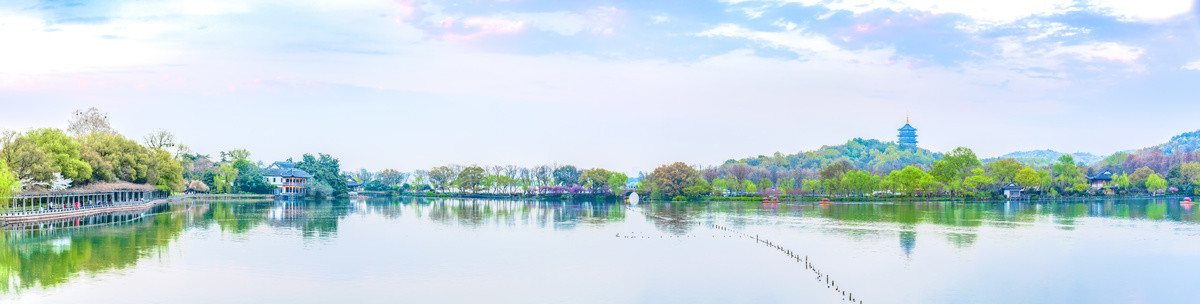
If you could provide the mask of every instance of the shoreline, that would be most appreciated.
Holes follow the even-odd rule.
[[[1149,200],[1158,199],[1182,199],[1188,195],[1161,195],[1159,196],[1104,196],[1082,197],[1041,198],[1029,199],[983,199],[940,197],[900,197],[878,198],[843,198],[815,196],[793,197],[780,197],[780,203],[820,203],[823,198],[828,198],[829,202],[844,203],[887,203],[910,202],[977,203],[990,203],[1023,202],[1032,203],[1055,202],[1090,201],[1139,199]],[[623,196],[602,195],[592,196],[584,195],[573,197],[556,197],[494,194],[470,194],[464,195],[443,193],[441,194],[401,194],[389,197],[438,198],[448,198],[499,199],[549,201],[624,201]],[[720,202],[762,203],[762,196],[751,197],[739,196],[737,197],[698,197],[683,201],[676,201],[668,199],[659,200],[643,198],[641,202],[670,202],[695,203]],[[379,197],[367,196],[371,198],[381,198]]]

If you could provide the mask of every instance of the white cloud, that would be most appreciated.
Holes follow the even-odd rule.
[[[1059,22],[1049,22],[1037,20],[1032,20],[1020,26],[1030,33],[1025,37],[1026,41],[1033,41],[1051,38],[1059,38],[1086,34],[1091,31],[1086,28],[1070,26]]]
[[[1195,60],[1197,61],[1190,62],[1186,64],[1181,67],[1182,69],[1200,71],[1200,60]]]
[[[1126,21],[1152,22],[1159,21],[1190,12],[1193,8],[1194,0],[1155,0],[1151,1],[1139,0],[1090,0],[1088,2],[1094,9],[1106,14],[1118,17]]]
[[[1012,0],[974,1],[952,0],[724,0],[731,4],[755,2],[794,3],[806,6],[822,6],[835,11],[846,11],[858,14],[878,10],[889,10],[898,12],[913,11],[929,12],[935,14],[959,14],[967,17],[974,23],[960,28],[989,27],[1006,24],[1031,17],[1059,15],[1081,9],[1089,10],[1131,21],[1157,21],[1189,12],[1193,5],[1193,0],[1089,0],[1081,4],[1074,0]]]
[[[139,18],[176,15],[197,15],[201,16],[210,15],[220,15],[238,13],[246,13],[251,11],[251,7],[247,3],[239,1],[199,0],[173,0],[169,1],[150,1],[126,3],[120,7],[116,13],[117,16],[129,18]]]
[[[1081,62],[1095,64],[1089,69],[1114,68],[1124,71],[1141,71],[1144,67],[1137,62],[1145,52],[1141,47],[1127,45],[1115,42],[1090,42],[1066,45],[1060,42],[1051,43],[1037,42],[1030,42],[1020,38],[1011,36],[996,39],[995,45],[998,49],[997,54],[985,56],[978,64],[1015,70],[1033,77],[1044,77],[1058,79],[1071,79],[1072,71],[1080,66],[1072,64]]]
[[[149,21],[118,21],[102,25],[50,25],[38,17],[8,14],[0,15],[0,39],[7,47],[0,47],[0,76],[36,75],[41,74],[86,72],[118,67],[126,67],[167,62],[171,54],[147,40],[177,27],[175,25]]]
[[[1135,61],[1145,53],[1142,48],[1114,42],[1093,42],[1084,44],[1067,46],[1060,45],[1049,52],[1049,55],[1069,55],[1079,60],[1091,62],[1098,61],[1115,61],[1127,63],[1131,63]]]
[[[667,23],[672,21],[672,19],[669,15],[664,14],[660,15],[651,16],[652,23],[656,24]]]
[[[423,22],[443,26],[450,26],[459,25],[466,20],[495,20],[522,24],[538,30],[555,33],[566,36],[575,35],[581,32],[587,31],[594,34],[607,35],[612,34],[616,29],[625,12],[614,7],[594,7],[581,12],[560,11],[546,12],[528,12],[524,13],[506,12],[480,16],[463,16],[451,15],[444,13],[441,7],[429,1],[421,8],[430,14]]]
[[[820,5],[832,10],[848,11],[857,14],[878,10],[889,10],[898,12],[911,11],[919,11],[937,14],[961,14],[983,25],[996,25],[1008,23],[1028,17],[1060,14],[1073,10],[1074,0],[1009,0],[986,4],[979,1],[945,0],[725,0],[729,3],[735,4],[746,2],[764,2],[795,3],[806,6]]]
[[[717,37],[744,38],[761,44],[768,47],[788,50],[809,59],[818,58],[844,62],[884,64],[894,55],[894,51],[890,49],[872,49],[857,51],[846,50],[830,42],[828,38],[822,35],[807,32],[803,29],[796,29],[794,25],[782,24],[776,24],[793,30],[772,32],[751,30],[738,25],[725,23],[697,34],[702,37]]]

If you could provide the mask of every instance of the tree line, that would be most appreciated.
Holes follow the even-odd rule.
[[[4,168],[0,172],[0,194],[24,190],[59,190],[96,182],[109,182],[122,181],[152,185],[163,191],[179,191],[184,188],[183,169],[178,157],[187,147],[175,143],[172,135],[162,130],[146,135],[142,143],[126,137],[112,129],[106,114],[94,108],[75,111],[67,130],[52,128],[32,129],[26,132],[5,131],[0,138],[0,162]]]
[[[25,132],[5,131],[0,138],[0,197],[6,197],[22,191],[63,190],[95,183],[120,181],[152,185],[162,191],[170,192],[239,193],[268,194],[273,192],[275,186],[268,183],[262,173],[265,167],[262,162],[252,162],[250,150],[238,149],[220,152],[217,157],[192,152],[189,147],[179,142],[173,134],[164,130],[155,131],[142,137],[140,142],[124,136],[112,128],[107,114],[96,108],[75,111],[66,130],[51,128],[32,129]],[[295,166],[315,176],[308,184],[310,195],[323,197],[346,197],[346,175],[342,172],[338,160],[328,154],[304,154]]]
[[[363,169],[351,174],[357,181],[365,184],[364,188],[369,191],[449,193],[462,194],[494,194],[556,196],[607,195],[619,194],[630,178],[627,174],[600,168],[581,169],[573,165],[548,164],[529,167],[510,165],[503,166],[455,165],[447,165],[434,167],[428,170],[416,170],[410,173],[391,169],[374,172]]]

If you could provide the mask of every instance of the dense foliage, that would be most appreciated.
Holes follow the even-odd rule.
[[[108,127],[107,116],[93,108],[86,111],[76,111],[76,118],[70,122],[73,137],[60,129],[48,128],[35,129],[24,133],[6,132],[0,142],[0,159],[5,163],[7,174],[12,174],[19,182],[22,189],[62,189],[72,186],[79,186],[94,182],[121,181],[150,184],[164,191],[182,191],[184,187],[183,168],[178,157],[166,149],[175,144],[152,147],[144,146],[117,133]]]
[[[327,154],[320,153],[316,156],[309,154],[304,154],[300,162],[296,162],[296,167],[307,172],[313,176],[311,183],[314,183],[323,190],[327,189],[331,192],[327,194],[322,193],[323,196],[331,196],[337,198],[344,198],[348,196],[347,175],[342,174],[339,160]],[[311,191],[310,194],[318,194]]]
[[[1069,155],[1076,161],[1089,165],[1097,163],[1104,159],[1103,157],[1088,153],[1080,152],[1068,154],[1051,150],[1036,150],[1032,151],[1026,151],[1009,153],[999,157],[983,160],[984,163],[1002,159],[1014,159],[1025,164],[1033,166],[1047,166],[1057,162],[1060,157],[1064,155]]]

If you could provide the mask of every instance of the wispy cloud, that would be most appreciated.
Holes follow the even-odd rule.
[[[1181,67],[1182,69],[1200,71],[1200,60],[1196,60],[1185,64]]]
[[[482,155],[464,144],[447,143],[421,151],[379,147],[400,153],[388,158],[469,162],[473,159],[511,159],[515,162],[555,160],[599,164],[617,156],[613,164],[650,166],[669,160],[708,162],[778,150],[792,152],[859,136],[891,139],[895,121],[907,109],[919,116],[931,149],[945,149],[966,144],[983,154],[1011,152],[1015,141],[1034,149],[1062,145],[1099,152],[1131,148],[1093,139],[1136,132],[1116,125],[1084,130],[1076,126],[1111,113],[1102,110],[1148,90],[1190,92],[1200,73],[1180,73],[1180,68],[1200,71],[1200,61],[1182,47],[1196,45],[1194,22],[1149,21],[1192,17],[1178,14],[1182,6],[1127,8],[1107,2],[1021,1],[979,5],[976,1],[756,0],[704,3],[664,11],[661,5],[638,1],[584,3],[534,0],[471,2],[412,0],[115,1],[67,7],[22,0],[0,3],[0,100],[56,100],[63,109],[37,108],[28,112],[69,112],[70,108],[96,103],[113,107],[112,111],[190,111],[197,107],[161,101],[189,100],[211,107],[236,105],[256,114],[295,104],[315,107],[331,100],[368,105],[355,111],[338,112],[338,106],[321,106],[321,111],[333,111],[389,130],[459,122],[451,127],[418,132],[417,141],[443,143],[448,138],[480,132],[514,152]],[[565,147],[554,140],[577,137],[579,132],[626,140],[642,149],[631,152],[605,144]],[[1200,110],[1200,105],[1168,99],[1172,93],[1143,102],[1178,109],[1176,116]],[[179,127],[179,133],[236,132],[233,126]],[[623,135],[643,133],[648,128],[687,144]],[[24,129],[27,119],[0,112],[0,124]],[[746,133],[730,143],[712,143],[711,134]],[[346,142],[406,142],[408,137],[385,141],[347,134]],[[169,122],[129,121],[131,128],[156,129]],[[314,118],[311,132],[342,128]],[[367,163],[389,161],[363,152],[347,151]],[[797,137],[795,132],[816,126],[837,126]],[[282,157],[291,142],[272,142]],[[1025,136],[1052,132],[1065,136],[1041,139]],[[644,123],[613,124],[614,116]],[[1164,119],[1155,123],[1185,123],[1186,119]],[[847,112],[858,118],[853,124],[843,121]],[[751,125],[765,132],[737,132]],[[270,127],[270,117],[252,123]],[[447,160],[424,154],[455,155]]]

